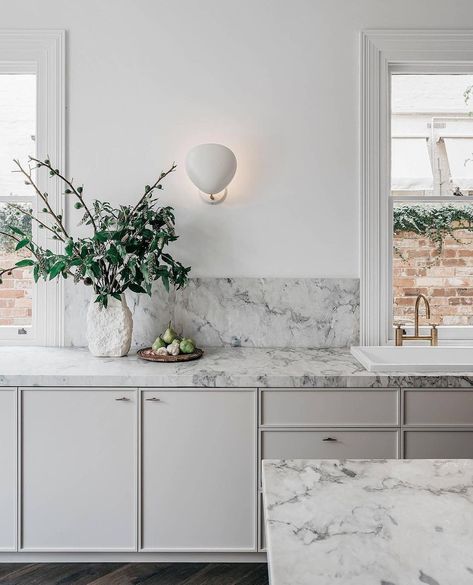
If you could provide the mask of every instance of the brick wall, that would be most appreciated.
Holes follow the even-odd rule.
[[[0,326],[10,325],[13,326],[23,326],[31,324],[32,314],[32,293],[33,281],[30,268],[20,268],[12,272],[11,277],[5,274],[3,278],[3,283],[0,287]],[[5,267],[14,265],[22,256],[11,254],[2,254],[0,257],[0,266]]]
[[[394,252],[393,270],[394,320],[401,321],[414,318],[415,297],[422,292],[430,301],[432,313],[432,322],[447,325],[473,325],[473,234],[465,230],[459,230],[454,233],[461,243],[450,237],[445,238],[443,249],[440,255],[430,240],[410,232],[404,232],[394,235],[394,246],[402,255],[404,259]]]

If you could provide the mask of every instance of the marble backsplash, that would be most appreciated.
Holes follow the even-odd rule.
[[[272,278],[193,278],[185,289],[167,294],[160,283],[150,299],[145,295],[127,295],[127,299],[134,316],[133,348],[142,347],[151,343],[159,332],[164,330],[168,321],[172,320],[176,330],[194,338],[200,346],[293,347],[343,347],[358,343],[359,332],[359,279],[294,279]],[[65,342],[67,346],[87,346],[85,326],[87,307],[91,290],[81,285],[72,287],[67,281],[65,320]]]

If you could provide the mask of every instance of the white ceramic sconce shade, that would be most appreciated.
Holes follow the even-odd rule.
[[[186,158],[186,170],[190,179],[199,190],[201,195],[206,202],[211,203],[219,203],[225,199],[227,192],[226,188],[233,178],[237,168],[237,161],[233,152],[224,145],[210,143],[196,146],[189,152]]]

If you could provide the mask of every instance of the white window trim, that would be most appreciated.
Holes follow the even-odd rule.
[[[473,30],[368,30],[361,33],[361,83],[360,87],[361,123],[360,166],[361,228],[360,345],[384,345],[390,342],[392,335],[391,241],[392,225],[391,203],[387,195],[390,191],[390,77],[392,72],[425,73],[471,73],[473,69]],[[473,338],[473,327],[448,327],[441,330],[440,337],[451,342],[455,342]]]
[[[65,31],[44,29],[34,30],[0,30],[0,67],[2,71],[19,71],[27,69],[35,71],[37,76],[37,156],[41,159],[50,158],[58,168],[65,170]],[[64,296],[62,279],[46,283],[40,281],[37,285],[35,306],[33,308],[33,327],[27,335],[18,335],[18,327],[9,328],[9,332],[0,339],[0,345],[33,345],[60,346],[64,345]],[[58,181],[52,181],[43,174],[38,178],[40,189],[49,193],[49,199],[54,208],[63,212],[64,206],[62,189]],[[42,243],[47,244],[51,249],[60,250],[58,242],[46,238]]]

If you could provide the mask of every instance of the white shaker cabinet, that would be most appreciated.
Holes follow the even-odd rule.
[[[136,550],[137,452],[137,392],[129,389],[36,389],[21,390],[22,433],[21,438],[21,468],[20,550],[118,551]]]
[[[0,392],[0,551],[14,550],[16,546],[16,463],[17,459],[16,444],[17,440],[16,429],[16,389],[2,388]]]
[[[256,547],[256,390],[235,389],[231,390],[209,390],[143,391],[142,396],[142,481],[141,550],[164,551],[168,550],[195,551],[253,551]]]

